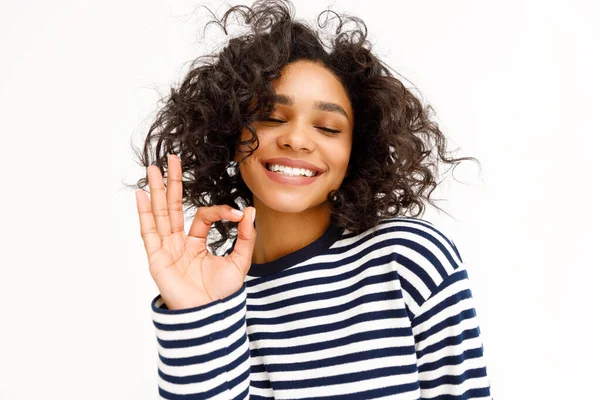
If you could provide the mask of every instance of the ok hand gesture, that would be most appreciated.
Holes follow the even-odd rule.
[[[182,173],[180,159],[171,153],[168,158],[167,187],[165,192],[163,178],[158,167],[154,165],[148,166],[147,171],[150,189],[150,201],[144,191],[136,190],[136,199],[142,237],[147,254],[150,272],[168,308],[172,310],[196,307],[228,296],[240,289],[249,270],[256,237],[256,231],[253,224],[255,208],[247,207],[243,213],[229,206],[221,205],[199,208],[195,214],[188,236],[184,231],[184,220],[182,206]],[[238,230],[238,237],[233,251],[226,257],[212,255],[207,249],[207,237],[212,223],[220,220],[239,221]]]

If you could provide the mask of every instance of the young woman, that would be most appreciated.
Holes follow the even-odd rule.
[[[417,99],[370,50],[365,27],[358,18],[336,16],[336,33],[328,43],[305,24],[294,20],[292,5],[281,1],[259,1],[251,7],[232,7],[219,22],[225,28],[232,15],[241,15],[252,32],[232,38],[216,56],[199,59],[168,99],[149,132],[141,158],[148,175],[137,183],[140,188],[150,187],[150,198],[140,189],[136,193],[142,236],[148,256],[149,268],[161,294],[151,302],[158,341],[160,396],[170,399],[458,399],[491,398],[476,315],[466,273],[459,252],[452,240],[429,222],[417,218],[436,183],[436,160],[454,164],[467,158],[451,159],[445,153],[445,138]],[[182,203],[198,209],[186,235]],[[220,235],[210,242],[209,232]]]

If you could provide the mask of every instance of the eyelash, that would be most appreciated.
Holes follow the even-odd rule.
[[[341,131],[323,127],[318,127],[316,128],[326,132],[336,134],[341,132]],[[284,123],[285,121],[275,119],[271,118],[267,118],[266,121],[280,123]]]

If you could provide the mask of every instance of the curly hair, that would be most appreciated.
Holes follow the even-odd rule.
[[[230,39],[220,51],[194,60],[182,83],[170,91],[149,130],[142,152],[137,152],[141,166],[156,164],[165,177],[168,154],[177,153],[181,159],[183,178],[183,204],[190,208],[223,204],[240,207],[253,206],[253,195],[240,176],[239,164],[234,161],[235,149],[249,156],[259,146],[257,133],[251,124],[266,117],[274,109],[275,95],[271,82],[281,76],[282,68],[298,59],[316,62],[333,72],[343,85],[349,95],[355,118],[349,173],[338,190],[330,192],[327,200],[331,203],[331,223],[353,232],[361,232],[378,224],[382,218],[401,215],[419,216],[424,212],[424,199],[439,209],[429,198],[438,184],[436,180],[439,161],[455,164],[473,157],[451,158],[446,153],[446,141],[437,124],[430,119],[430,106],[426,107],[392,74],[393,70],[372,53],[366,26],[360,18],[338,14],[330,10],[321,11],[317,19],[319,30],[314,30],[304,22],[295,20],[293,6],[288,0],[259,0],[249,7],[240,5],[229,8],[221,18],[214,17],[206,26],[216,24],[228,35],[228,25],[232,16],[239,16],[250,31]],[[214,254],[229,239],[237,236],[237,222],[219,221],[212,226],[221,236],[208,245]],[[244,127],[252,133],[251,140],[240,142],[240,135]],[[146,176],[137,182],[137,188],[143,189],[148,184]],[[332,22],[334,30],[326,33]]]

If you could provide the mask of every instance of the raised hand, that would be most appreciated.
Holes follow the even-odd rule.
[[[154,165],[148,166],[147,171],[150,189],[150,201],[144,191],[136,190],[136,199],[142,237],[147,254],[150,272],[168,308],[172,310],[196,307],[228,296],[239,290],[250,267],[256,236],[256,231],[253,225],[255,209],[249,206],[242,212],[225,205],[198,208],[187,236],[184,230],[184,220],[182,206],[182,173],[180,159],[174,154],[168,156],[167,184],[166,193],[162,176],[158,167]],[[233,251],[226,257],[215,256],[207,250],[207,237],[212,223],[221,220],[238,221],[238,237]]]

